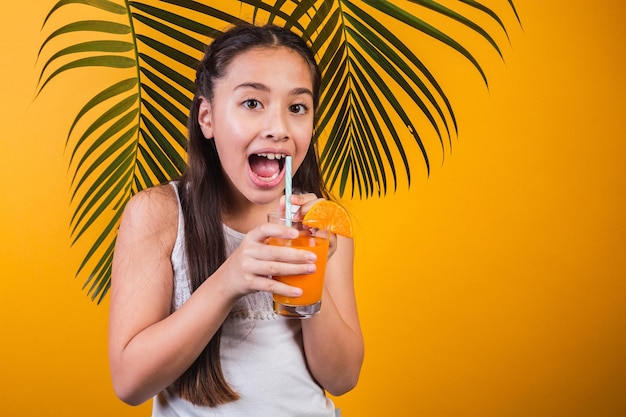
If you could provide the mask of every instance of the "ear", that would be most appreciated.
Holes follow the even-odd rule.
[[[199,105],[198,122],[200,126],[202,132],[206,139],[213,139],[212,114],[212,110],[211,105],[206,98],[202,97]]]

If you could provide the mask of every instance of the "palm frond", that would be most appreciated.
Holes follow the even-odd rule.
[[[457,120],[447,94],[407,37],[397,35],[388,28],[397,26],[446,46],[460,54],[487,84],[487,74],[473,54],[440,23],[433,23],[425,16],[434,14],[475,34],[498,55],[502,55],[496,35],[508,36],[503,14],[475,0],[463,0],[448,6],[432,0],[407,0],[402,7],[398,2],[371,0],[143,0],[59,0],[46,16],[41,30],[47,30],[53,21],[66,21],[50,29],[37,55],[43,60],[39,79],[38,94],[53,81],[60,82],[71,71],[105,70],[114,81],[103,87],[81,108],[70,126],[66,140],[72,189],[70,194],[73,211],[70,227],[73,245],[88,238],[90,246],[76,274],[87,274],[84,288],[93,299],[101,301],[109,289],[112,253],[121,212],[132,193],[179,176],[185,167],[187,113],[193,96],[195,69],[207,43],[228,26],[246,21],[283,25],[304,37],[317,55],[323,76],[323,91],[319,109],[316,139],[320,146],[320,160],[325,180],[338,194],[361,198],[384,195],[405,182],[409,187],[416,168],[421,167],[427,176],[431,170],[432,138],[443,153],[452,146],[452,137],[457,134]],[[67,21],[66,9],[82,7],[82,21]],[[520,22],[512,0],[491,0],[506,5],[506,10]]]

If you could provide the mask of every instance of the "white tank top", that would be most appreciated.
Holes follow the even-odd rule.
[[[243,297],[237,301],[223,325],[221,344],[221,365],[226,381],[240,396],[239,400],[214,408],[196,406],[180,398],[174,391],[167,389],[153,400],[153,417],[252,417],[331,417],[335,415],[334,404],[315,381],[308,370],[303,349],[301,324],[299,320],[281,318],[273,313],[271,294],[264,292],[258,292]],[[179,199],[179,216],[177,237],[171,257],[174,273],[174,293],[173,308],[178,309],[190,296],[190,291],[184,242],[184,223]],[[228,257],[246,236],[224,225]]]

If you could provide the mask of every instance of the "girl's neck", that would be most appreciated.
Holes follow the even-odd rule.
[[[226,206],[228,207],[222,214],[222,220],[227,226],[241,233],[247,233],[253,228],[263,223],[267,222],[267,216],[270,212],[275,211],[278,206],[278,201],[268,204],[255,204],[244,198],[228,198]]]

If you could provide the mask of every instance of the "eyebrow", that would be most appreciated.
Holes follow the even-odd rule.
[[[265,92],[269,92],[270,88],[266,85],[261,83],[249,82],[245,82],[235,87],[235,90],[239,89],[250,88]],[[288,93],[291,95],[300,95],[304,94],[309,95],[313,98],[313,94],[311,90],[305,87],[298,87],[293,89]]]

